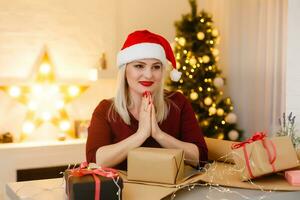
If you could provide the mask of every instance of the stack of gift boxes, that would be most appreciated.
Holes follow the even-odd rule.
[[[263,132],[258,132],[244,142],[237,143],[226,141],[222,141],[223,145],[218,145],[219,140],[215,139],[206,139],[209,151],[209,157],[212,156],[211,152],[220,150],[227,154],[232,155],[229,159],[222,155],[220,160],[233,162],[239,173],[240,181],[245,181],[273,173],[284,172],[284,176],[291,186],[300,186],[300,170],[295,169],[300,166],[296,152],[289,136],[269,138]],[[185,165],[184,162],[184,154],[183,150],[177,149],[149,148],[140,147],[130,151],[128,155],[128,167],[127,176],[122,176],[126,182],[148,184],[173,185],[180,184],[187,179],[184,174]],[[119,175],[121,174],[114,169],[99,167],[93,164],[82,163],[80,167],[66,170],[65,174],[66,186],[66,193],[69,199],[75,200],[79,199],[92,200],[104,199],[107,200],[122,200],[123,179]],[[201,178],[201,174],[198,175],[200,182]]]

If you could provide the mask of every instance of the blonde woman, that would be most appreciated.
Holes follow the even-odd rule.
[[[146,147],[169,148],[174,148],[183,149],[185,153],[185,158],[188,163],[196,167],[201,163],[207,162],[207,148],[201,131],[192,108],[190,104],[184,96],[178,92],[168,92],[163,88],[165,69],[169,60],[172,64],[171,79],[177,82],[180,77],[181,73],[176,70],[176,62],[170,45],[166,39],[159,35],[150,32],[146,30],[132,32],[127,38],[117,57],[117,64],[119,68],[117,92],[114,98],[101,101],[94,111],[88,131],[88,136],[86,148],[86,156],[88,162],[95,162],[101,166],[112,167],[120,169],[127,169],[127,155],[130,150],[141,146]]]

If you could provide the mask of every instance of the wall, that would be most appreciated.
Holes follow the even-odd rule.
[[[288,7],[288,30],[287,59],[286,83],[286,110],[289,114],[289,112],[293,112],[296,117],[296,126],[298,130],[299,136],[300,120],[300,89],[299,85],[300,75],[299,59],[300,51],[300,39],[299,41],[300,30],[299,23],[300,15],[299,11],[300,7],[300,2],[297,0],[289,0]]]
[[[26,1],[20,0],[8,1],[0,0],[0,86],[11,82],[21,84],[25,84],[31,80],[33,66],[44,47],[47,46],[52,60],[54,62],[56,75],[57,79],[77,83],[75,80],[86,81],[89,73],[89,69],[99,67],[99,59],[102,52],[106,53],[107,61],[107,69],[100,71],[99,77],[102,79],[97,82],[91,84],[89,89],[84,95],[68,106],[72,118],[89,118],[94,108],[100,99],[111,97],[114,93],[114,86],[115,82],[112,78],[117,72],[115,65],[116,39],[116,1],[100,0],[89,0],[88,2],[80,0],[67,1],[53,0],[45,0],[41,1],[37,0]],[[0,133],[9,131],[15,134],[20,133],[22,121],[25,117],[26,109],[24,105],[18,102],[13,100],[0,90]]]

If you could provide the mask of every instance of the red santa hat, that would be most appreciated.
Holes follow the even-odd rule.
[[[181,72],[176,69],[176,61],[171,47],[168,41],[163,37],[157,34],[152,33],[147,30],[139,30],[129,34],[123,46],[119,52],[117,56],[117,65],[119,68],[132,61],[142,59],[150,58],[154,58],[160,60],[165,67],[168,59],[171,63],[173,68],[170,74],[171,80],[175,81],[179,80],[181,76]]]

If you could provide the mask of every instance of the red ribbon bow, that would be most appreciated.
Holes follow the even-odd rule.
[[[232,144],[232,148],[231,146],[232,149],[237,149],[241,147],[244,147],[246,144],[250,144],[251,143],[259,140],[263,140],[267,135],[263,132],[256,132],[253,136],[247,139],[246,141],[238,143]]]
[[[75,177],[79,177],[88,175],[92,175],[95,181],[95,200],[100,200],[100,182],[101,182],[98,176],[96,175],[98,175],[109,178],[115,178],[119,176],[117,172],[117,170],[110,168],[102,167],[94,169],[89,169],[88,167],[88,163],[86,162],[84,162],[80,164],[80,167],[73,169],[70,170],[70,177],[69,175],[68,180],[69,182],[69,178],[73,176]],[[69,188],[67,189],[69,198],[70,200],[70,193]],[[69,185],[68,183],[67,186]]]
[[[273,172],[277,171],[275,169],[274,163],[276,159],[276,150],[275,146],[272,141],[270,141],[268,140],[273,150],[273,155],[271,152],[268,145],[266,144],[266,140],[264,139],[268,136],[263,132],[256,132],[253,136],[249,138],[245,141],[244,142],[236,143],[231,146],[232,149],[237,149],[242,147],[243,149],[245,159],[246,163],[246,166],[248,170],[249,174],[251,178],[254,178],[252,171],[250,166],[249,157],[246,150],[246,145],[252,143],[256,141],[262,141],[262,143],[268,155],[269,161],[270,165],[271,164]]]

